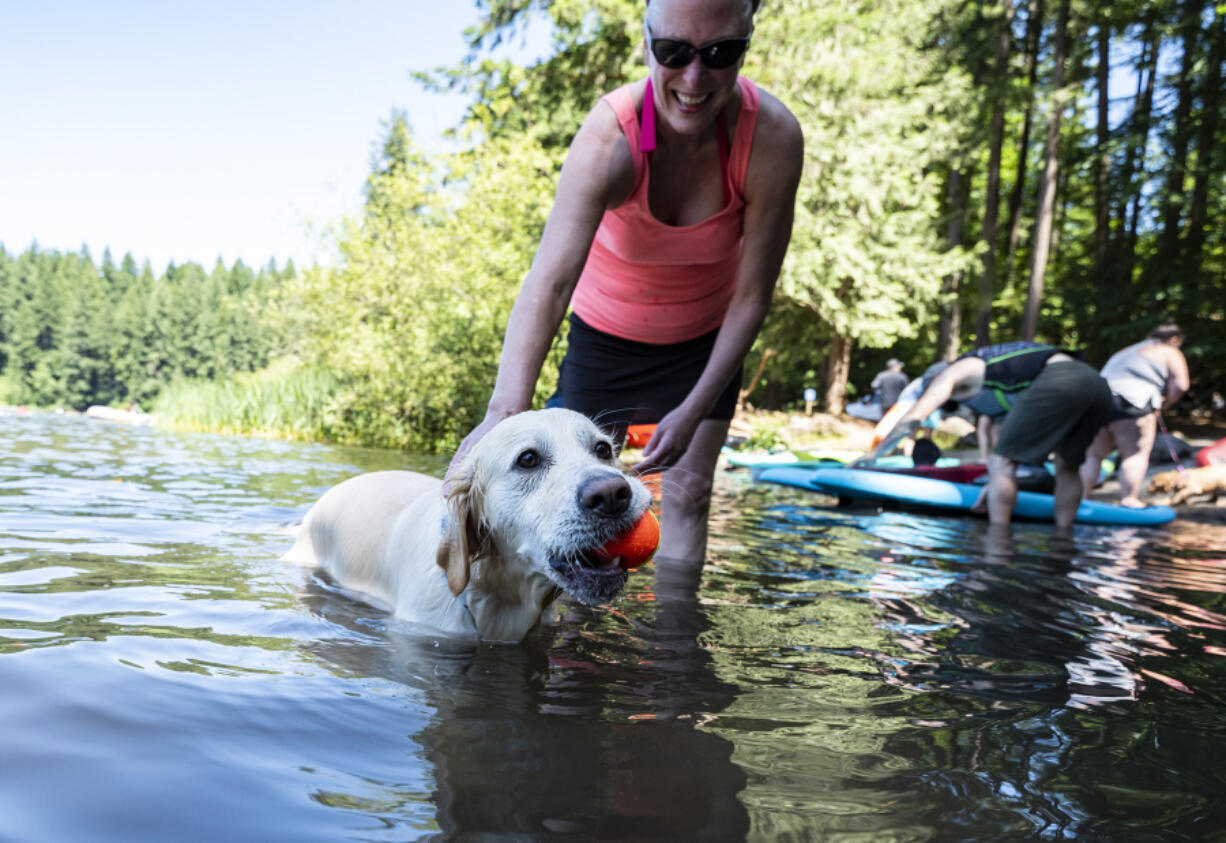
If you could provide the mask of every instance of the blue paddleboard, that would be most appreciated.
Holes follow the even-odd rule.
[[[959,511],[970,511],[984,487],[973,484],[956,483],[918,476],[845,468],[805,468],[788,466],[768,468],[757,475],[760,480],[848,498],[906,504]],[[1075,519],[1077,523],[1104,525],[1157,525],[1167,523],[1175,518],[1175,510],[1164,505],[1136,509],[1096,501],[1082,500]],[[1054,520],[1054,496],[1019,490],[1014,517],[1050,521]]]

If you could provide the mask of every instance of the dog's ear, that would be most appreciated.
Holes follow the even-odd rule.
[[[446,573],[450,592],[457,597],[468,584],[472,564],[478,552],[481,540],[480,521],[481,515],[480,490],[475,483],[472,471],[462,471],[448,481],[447,516],[436,558],[437,563]]]

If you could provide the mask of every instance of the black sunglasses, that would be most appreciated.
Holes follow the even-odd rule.
[[[649,29],[646,33],[649,48],[656,60],[665,67],[672,69],[679,69],[687,67],[697,55],[704,67],[715,70],[728,68],[737,62],[746,51],[750,40],[750,37],[719,39],[697,47],[685,41],[665,38],[654,38]]]

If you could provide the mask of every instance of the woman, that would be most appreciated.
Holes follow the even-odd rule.
[[[1112,391],[1113,407],[1107,423],[1091,445],[1081,469],[1084,495],[1088,495],[1098,480],[1102,460],[1117,446],[1119,450],[1118,475],[1121,505],[1140,508],[1146,504],[1138,497],[1149,465],[1150,455],[1156,437],[1157,413],[1179,399],[1191,384],[1187,363],[1181,351],[1183,332],[1175,322],[1166,322],[1154,329],[1146,340],[1124,348],[1111,357],[1101,371]]]
[[[631,422],[659,422],[635,470],[664,471],[660,557],[700,565],[705,557],[707,516],[714,470],[734,410],[742,362],[764,321],[790,236],[804,149],[799,124],[785,106],[738,74],[753,27],[754,0],[649,0],[644,25],[648,78],[613,91],[595,106],[573,140],[559,180],[555,202],[532,265],[510,315],[497,380],[485,419],[463,442],[452,465],[496,422],[529,408],[542,363],[572,297],[574,312],[559,387],[562,403],[621,429]]]

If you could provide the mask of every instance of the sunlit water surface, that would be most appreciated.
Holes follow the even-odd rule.
[[[569,605],[566,621],[518,646],[465,647],[427,637],[277,561],[290,542],[284,531],[326,487],[358,471],[402,467],[440,474],[443,461],[376,451],[134,429],[77,418],[0,416],[0,841],[389,840],[468,838],[675,840],[1223,839],[1226,783],[1226,530],[1183,521],[1162,529],[1078,528],[1070,540],[1038,524],[994,532],[977,520],[815,506],[823,499],[720,472],[710,558],[698,591],[642,568],[616,606],[591,610]]]

